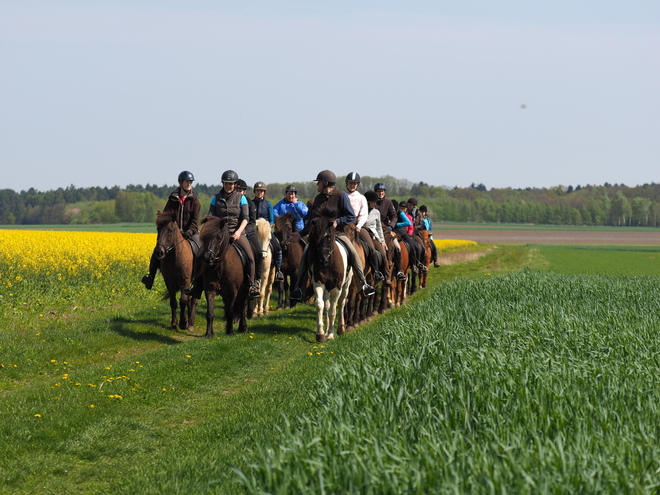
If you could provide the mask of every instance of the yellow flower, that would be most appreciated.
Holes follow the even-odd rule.
[[[41,418],[42,416],[42,415],[37,413],[37,414],[34,415],[34,417]]]
[[[92,404],[91,403],[90,408],[94,408],[95,406],[96,405]]]

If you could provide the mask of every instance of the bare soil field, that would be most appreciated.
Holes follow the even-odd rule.
[[[638,245],[660,245],[660,231],[654,232],[627,231],[623,229],[619,231],[586,231],[510,230],[454,230],[436,229],[434,233],[434,239],[450,239],[471,240],[481,244],[569,244]]]

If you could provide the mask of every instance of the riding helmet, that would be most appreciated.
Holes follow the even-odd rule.
[[[336,183],[337,178],[336,177],[336,176],[332,171],[328,170],[324,170],[320,172],[319,172],[315,180],[313,181],[321,181],[321,180],[332,183]]]
[[[195,181],[194,176],[191,172],[187,171],[183,171],[179,174],[178,179],[179,182],[186,180]]]
[[[265,182],[259,181],[255,183],[253,187],[253,191],[255,191],[259,189],[262,190],[266,191],[267,189]]]
[[[236,186],[234,186],[238,189],[245,190],[247,190],[247,186],[246,182],[242,179],[238,179],[236,182]]]
[[[364,195],[367,201],[370,202],[375,202],[379,199],[378,198],[375,192],[370,190],[368,191],[366,191]]]
[[[292,184],[289,184],[285,189],[285,193],[290,191],[296,193],[297,195],[298,191],[298,190],[296,186]]]
[[[420,211],[423,212],[427,212],[427,206],[425,205],[421,205],[419,208]]]
[[[385,183],[381,182],[379,182],[374,185],[374,191],[382,190],[386,191],[387,189]]]
[[[231,170],[226,170],[228,171],[223,172],[221,179],[222,182],[234,183],[238,181],[239,178],[237,173],[235,171]]]
[[[417,198],[413,197],[412,197],[408,199],[408,203],[414,205],[415,207],[418,203],[418,202]]]
[[[346,180],[346,182],[354,182],[359,183],[361,182],[361,178],[359,174],[356,172],[351,172],[347,175]]]

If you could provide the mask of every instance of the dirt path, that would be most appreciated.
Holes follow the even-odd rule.
[[[618,231],[559,231],[507,230],[454,230],[436,229],[434,233],[434,239],[453,239],[470,240],[483,244],[497,244],[501,243],[514,244],[609,244],[642,245],[660,245],[660,232],[638,232],[622,230]]]

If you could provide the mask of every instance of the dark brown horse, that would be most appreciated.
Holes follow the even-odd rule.
[[[419,232],[419,236],[422,240],[422,243],[424,247],[424,258],[422,262],[426,267],[426,272],[420,273],[419,278],[419,284],[420,288],[425,288],[428,274],[428,270],[432,262],[432,256],[431,245],[432,241],[428,230],[422,230]]]
[[[192,277],[194,256],[190,243],[184,238],[176,221],[177,212],[162,212],[158,211],[156,222],[158,234],[157,238],[156,255],[160,263],[160,268],[167,290],[171,311],[171,328],[192,331],[194,326],[195,312],[198,300],[189,296],[183,291],[191,285]],[[180,319],[177,319],[177,305],[180,309]],[[180,299],[177,304],[177,292],[181,292]]]
[[[299,241],[291,242],[291,234],[296,231],[296,219],[292,213],[286,213],[275,218],[275,235],[279,240],[282,250],[282,261],[281,270],[284,276],[284,281],[279,284],[279,292],[277,309],[289,308],[295,305],[290,302],[290,289],[295,286],[297,279],[299,266],[303,251],[303,247]]]
[[[333,222],[337,213],[325,208],[321,215],[310,221],[309,242],[306,253],[307,259],[307,266],[311,269],[317,315],[317,323],[316,340],[321,343],[334,338],[335,317],[337,321],[337,334],[344,334],[344,306],[352,276],[352,271],[348,262],[347,248],[336,240]]]
[[[242,261],[236,249],[230,242],[230,234],[223,219],[213,216],[208,216],[201,221],[204,226],[201,235],[201,242],[200,255],[203,262],[203,281],[207,304],[206,320],[207,324],[205,337],[210,337],[214,335],[213,326],[216,294],[221,294],[223,301],[227,335],[234,335],[233,325],[235,321],[239,321],[238,332],[248,332],[246,313],[251,315],[252,308],[248,308],[247,286]]]
[[[368,298],[363,295],[362,290],[362,285],[357,277],[354,276],[351,282],[348,293],[345,308],[345,317],[346,329],[350,331],[360,323],[367,318],[367,304],[374,298]],[[373,286],[374,284],[373,278],[371,274],[371,267],[366,261],[365,251],[357,233],[355,224],[345,226],[344,231],[345,235],[352,243],[362,264],[365,277]]]

